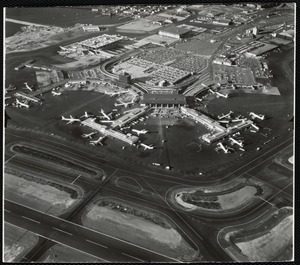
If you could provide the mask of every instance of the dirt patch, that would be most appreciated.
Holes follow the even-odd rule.
[[[4,257],[3,261],[6,262],[20,262],[21,259],[35,246],[38,241],[38,239],[37,235],[36,235],[31,232],[21,228],[5,223],[4,228]]]
[[[288,246],[292,245],[293,231],[293,216],[288,216],[266,234],[258,238],[245,242],[235,244],[240,248],[244,255],[248,257],[250,261],[261,261],[259,262],[268,261],[273,261],[277,257],[279,253],[285,250]]]
[[[37,261],[44,263],[100,263],[104,261],[88,254],[63,245],[56,245],[47,250],[47,252]]]
[[[15,172],[10,170],[9,173],[5,172],[5,198],[40,211],[46,212],[50,214],[56,215],[60,215],[64,213],[74,206],[79,203],[80,199],[83,195],[81,190],[77,186],[72,185],[72,189],[68,187],[67,188],[68,184],[65,186],[39,178],[23,174],[17,177]]]
[[[182,237],[174,227],[165,219],[152,212],[142,210],[126,205],[109,200],[110,205],[115,205],[112,207],[108,206],[99,206],[100,202],[90,205],[82,218],[82,222],[86,226],[99,231],[107,233],[127,241],[140,245],[144,247],[164,254],[176,258],[190,260],[196,257],[197,253]],[[129,209],[135,211],[135,214],[128,214]],[[158,224],[153,222],[154,217],[161,224]],[[123,207],[121,212],[118,208],[120,204]],[[146,217],[142,215],[146,213]]]

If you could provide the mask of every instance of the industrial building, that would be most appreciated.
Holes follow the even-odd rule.
[[[99,36],[87,39],[83,41],[77,43],[77,45],[78,45],[89,50],[95,51],[99,49],[110,49],[116,47],[117,43],[121,40],[125,38],[122,36],[112,35],[104,34]]]
[[[191,31],[190,29],[175,27],[177,26],[172,26],[164,28],[160,30],[159,31],[159,35],[173,38],[180,39],[185,37]]]
[[[107,129],[107,126],[96,123],[93,119],[89,118],[81,122],[83,125],[91,128],[98,131],[104,135],[111,138],[117,139],[131,145],[134,145],[139,139],[137,136],[133,135],[130,136],[117,131],[115,131],[111,129]]]
[[[141,103],[142,106],[159,107],[174,107],[185,106],[186,104],[186,99],[184,95],[180,94],[144,94]]]
[[[181,107],[181,110],[183,114],[185,114],[193,119],[198,122],[202,124],[213,132],[206,134],[201,137],[202,139],[203,140],[209,144],[216,141],[235,133],[241,130],[250,126],[253,122],[254,121],[249,120],[243,121],[233,126],[226,128],[222,126],[216,121],[209,117],[198,112],[193,109],[192,109],[185,107]]]
[[[131,110],[124,115],[119,118],[116,120],[114,120],[111,126],[113,128],[120,127],[120,128],[124,126],[132,121],[136,120],[138,118],[142,115],[147,111],[149,107],[148,106],[144,106],[140,108],[136,108]]]

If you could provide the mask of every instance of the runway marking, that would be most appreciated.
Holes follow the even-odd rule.
[[[145,262],[145,261],[136,257],[130,255],[122,252],[121,254],[126,256],[130,257],[139,261]]]
[[[275,206],[275,205],[266,200],[260,196],[259,197],[260,199],[268,203],[273,207]]]
[[[53,227],[52,228],[54,229],[61,232],[72,236],[73,234],[70,233],[60,229]]]
[[[72,184],[76,183],[74,182],[82,175],[79,174],[77,178],[76,176],[76,179],[72,182],[70,183]]]
[[[104,248],[108,248],[108,247],[103,245],[87,239],[85,239],[86,241],[99,246]]]
[[[40,234],[36,232],[32,232],[34,233],[41,237],[42,237],[50,241],[52,241],[56,243],[60,244],[73,249],[75,250],[83,253],[94,257],[98,259],[100,259],[107,262],[111,263],[111,262],[102,258],[89,253],[74,247],[68,245],[53,239]],[[11,223],[7,222],[5,223],[9,223],[7,224],[14,226],[18,228],[23,228],[21,227],[20,227]]]
[[[7,160],[6,159],[5,164],[16,156],[16,154],[15,154]]]
[[[156,252],[135,244],[107,234],[101,232],[97,230],[92,229],[78,224],[61,218],[53,215],[48,214],[43,212],[29,207],[15,202],[7,199],[4,199],[14,204],[20,205],[22,207],[27,208],[33,211],[39,212],[39,213],[61,221],[81,228],[84,229],[91,231],[91,232],[100,234],[109,238],[111,238],[121,242],[149,252],[150,253],[155,253],[155,254],[169,259],[177,262],[181,263],[183,262],[172,257],[167,256],[161,253]]]
[[[23,218],[31,221],[39,224],[41,223],[38,221],[25,216],[20,216]]]

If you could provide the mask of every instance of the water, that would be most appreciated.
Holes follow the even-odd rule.
[[[68,7],[40,7],[38,8],[6,8],[6,17],[12,19],[21,20],[29,22],[62,27],[69,27],[75,25],[76,23],[89,24],[99,25],[112,24],[116,24],[124,22],[131,19],[121,19],[117,16],[104,16],[90,11],[90,9],[79,9]]]

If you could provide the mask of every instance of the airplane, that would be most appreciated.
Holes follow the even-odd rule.
[[[203,102],[201,101],[204,99],[194,98],[200,102]]]
[[[88,134],[82,134],[81,136],[84,138],[88,138],[92,139],[92,136],[95,134],[97,134],[97,132],[92,132]]]
[[[218,120],[219,123],[223,123],[227,124],[231,122],[232,121],[226,120]]]
[[[119,106],[124,105],[125,107],[126,108],[127,108],[129,104],[134,104],[134,102],[120,102],[122,103],[117,104],[119,103],[114,103],[114,106]]]
[[[141,143],[141,147],[142,145],[145,149],[143,150],[150,149],[154,149],[154,146],[151,145],[147,145],[143,143]]]
[[[142,134],[146,134],[148,131],[144,129],[142,130],[132,129],[132,131],[137,133],[138,135]]]
[[[105,90],[105,94],[110,96],[111,97],[122,94],[123,93],[128,93],[128,91],[124,91],[114,92],[110,92]]]
[[[27,83],[26,81],[25,83],[24,83],[26,87],[23,89],[27,89],[31,91],[32,93],[32,90],[33,92],[32,87],[30,87]]]
[[[77,121],[80,122],[80,119],[73,118],[70,114],[70,118],[66,118],[63,116],[62,115],[61,120],[69,121],[67,123],[67,124],[71,124]]]
[[[95,146],[99,144],[103,146],[102,142],[101,141],[106,137],[104,136],[100,136],[99,139],[98,139],[94,141],[90,141],[90,144]]]
[[[6,98],[5,96],[5,100],[11,98],[11,96],[7,96]]]
[[[233,112],[231,111],[227,114],[223,114],[218,116],[218,119],[229,118],[230,118],[230,117]]]
[[[18,107],[24,107],[29,108],[29,105],[24,102],[22,102],[17,99],[16,98],[16,103]]]
[[[265,115],[257,114],[253,112],[250,112],[249,115],[252,116],[252,119],[257,118],[261,120],[264,120],[265,119]]]
[[[217,147],[222,150],[223,150],[225,154],[226,154],[230,153],[230,149],[232,148],[227,148],[221,143],[223,142],[219,142],[218,144],[217,142]]]
[[[235,144],[240,146],[241,147],[245,146],[244,145],[242,141],[241,140],[237,140],[231,137],[229,137],[229,141],[230,140],[232,145]]]
[[[52,96],[57,96],[61,95],[61,92],[58,92],[52,91],[50,92],[54,95]]]
[[[228,94],[223,94],[216,91],[215,94],[217,94],[217,96],[225,98],[228,98]]]
[[[254,124],[252,124],[250,125],[258,131],[259,129],[259,127]]]
[[[94,115],[90,115],[85,111],[84,115],[83,115],[79,118],[85,118],[83,117],[88,118],[93,116]]]
[[[236,122],[240,121],[244,122],[248,119],[246,118],[237,118],[233,120],[232,121],[232,122]]]
[[[109,117],[111,114],[112,113],[106,114],[103,109],[100,110],[102,111],[100,111],[103,116],[108,120],[111,120],[111,118]]]

